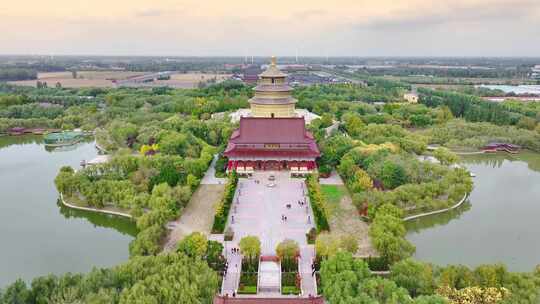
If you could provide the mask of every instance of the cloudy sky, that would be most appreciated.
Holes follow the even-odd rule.
[[[540,56],[540,0],[286,0],[94,0],[0,0],[0,54],[76,54],[99,55],[216,55],[294,55],[297,50],[300,56],[338,56],[342,55],[363,56]]]

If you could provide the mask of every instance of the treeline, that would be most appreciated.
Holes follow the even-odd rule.
[[[36,70],[31,69],[13,68],[0,68],[0,81],[13,81],[26,80],[37,79],[37,74]]]
[[[439,144],[456,149],[465,150],[478,149],[486,145],[491,142],[505,142],[515,144],[540,153],[540,127],[536,126],[536,130],[521,129],[514,126],[500,126],[484,122],[469,122],[457,120],[452,120],[445,124],[435,126],[422,132],[422,134],[428,137],[430,142],[434,144]]]
[[[385,278],[372,275],[366,262],[353,258],[351,254],[346,252],[339,252],[322,262],[320,274],[320,288],[328,303],[359,304],[369,304],[373,303],[390,304],[396,303],[403,304],[462,304],[466,303],[507,304],[536,304],[540,299],[540,267],[530,273],[509,273],[503,265],[482,265],[472,269],[462,265],[453,265],[442,267],[407,259],[392,265],[389,277]]]
[[[500,68],[452,68],[454,67],[442,68],[416,67],[403,67],[379,68],[361,69],[358,73],[374,76],[387,76],[387,75],[403,77],[416,76],[426,76],[426,75],[438,77],[457,78],[526,78],[530,72],[530,67],[522,67],[518,66],[516,69]]]
[[[298,107],[303,108],[311,109],[321,102],[338,101],[346,101],[350,102],[357,101],[361,101],[369,103],[378,102],[396,102],[402,100],[402,93],[408,89],[408,87],[399,83],[382,80],[374,80],[367,86],[356,84],[344,84],[322,85],[317,85],[305,87],[300,87],[296,88],[293,95],[299,100]]]
[[[418,88],[420,102],[430,107],[437,107],[445,105],[451,110],[454,116],[458,117],[462,117],[467,120],[473,122],[488,122],[499,125],[516,125],[534,129],[536,126],[538,118],[538,112],[530,111],[524,111],[519,107],[513,106],[507,106],[496,103],[485,101],[476,96],[453,92]]]
[[[94,269],[86,274],[73,274],[69,273],[61,276],[51,275],[35,278],[28,287],[24,281],[19,280],[0,291],[0,303],[5,304],[75,303],[160,303],[165,304],[192,303],[211,304],[219,285],[219,278],[215,271],[210,268],[206,261],[177,253],[171,253],[156,256],[140,257],[131,258],[128,262],[112,268]]]

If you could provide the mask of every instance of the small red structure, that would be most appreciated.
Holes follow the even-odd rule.
[[[518,151],[522,148],[520,146],[512,144],[506,143],[491,143],[481,148],[483,151],[487,153],[492,153],[500,151],[514,154],[520,152]]]

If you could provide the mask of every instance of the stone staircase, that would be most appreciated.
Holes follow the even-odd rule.
[[[281,294],[281,266],[279,262],[271,261],[260,261],[259,265],[258,282],[258,293],[271,294],[275,293],[277,294]]]

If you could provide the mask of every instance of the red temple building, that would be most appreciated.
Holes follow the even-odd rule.
[[[272,62],[268,69],[259,75],[258,85],[254,89],[255,93],[250,102],[252,117],[240,117],[240,128],[236,130],[232,134],[224,154],[228,159],[227,171],[233,170],[241,174],[249,174],[256,170],[290,170],[292,175],[301,175],[309,173],[316,169],[315,159],[321,155],[312,133],[306,130],[304,117],[296,117],[295,108],[296,99],[291,96],[292,88],[286,84],[287,75],[281,72],[277,67],[275,58],[272,58]]]
[[[312,133],[306,130],[304,118],[269,118],[243,117],[240,121],[240,128],[233,132],[224,154],[228,159],[228,170],[234,170],[240,173],[250,173],[254,170],[290,170],[294,174],[306,174],[316,169],[315,159],[321,155]]]

